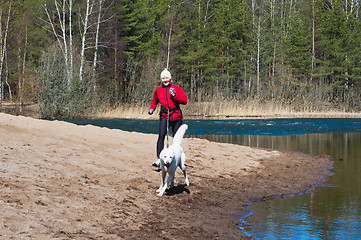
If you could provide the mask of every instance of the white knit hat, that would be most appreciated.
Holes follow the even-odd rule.
[[[169,77],[167,78],[171,79],[171,74],[167,69],[166,67],[161,73],[160,78],[161,76],[161,80],[163,77]]]

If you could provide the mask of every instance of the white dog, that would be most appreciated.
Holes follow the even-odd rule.
[[[186,158],[183,150],[181,146],[182,141],[186,131],[188,129],[188,125],[184,124],[180,126],[173,139],[173,144],[167,148],[166,146],[160,154],[161,179],[161,184],[157,192],[159,192],[158,196],[162,196],[169,185],[171,189],[174,185],[174,178],[177,167],[181,168],[184,174],[185,180],[186,185],[189,186],[188,178],[186,173],[186,169],[185,162]],[[165,182],[166,173],[170,174],[169,175],[167,181]]]

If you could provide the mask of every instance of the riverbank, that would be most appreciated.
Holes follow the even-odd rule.
[[[284,196],[301,192],[327,179],[321,176],[330,173],[323,168],[329,167],[330,159],[326,156],[311,156],[298,153],[284,152],[211,142],[202,139],[186,138],[182,144],[187,156],[188,171],[190,186],[186,187],[180,170],[176,174],[176,188],[161,198],[156,195],[160,180],[160,174],[151,164],[154,160],[154,150],[157,136],[152,134],[143,134],[90,126],[80,126],[58,121],[49,121],[0,113],[0,132],[2,139],[0,146],[0,182],[2,190],[0,194],[0,206],[2,210],[0,230],[0,238],[5,239],[33,238],[38,239],[48,238],[101,239],[232,239],[247,238],[238,227],[239,216],[243,214],[249,202],[256,199],[266,200],[278,196]]]
[[[361,118],[361,112],[348,112],[333,108],[322,111],[296,111],[290,108],[284,107],[285,108],[271,106],[272,104],[265,105],[255,104],[248,104],[245,106],[240,106],[239,103],[235,103],[225,102],[220,106],[215,103],[190,103],[182,107],[183,111],[183,115],[185,119],[261,119],[284,118]],[[123,105],[115,109],[110,108],[101,110],[88,116],[83,116],[86,118],[107,118],[105,119],[118,118],[147,119],[159,119],[158,110],[151,116],[147,114],[149,105],[141,104]],[[37,104],[26,104],[21,108],[17,105],[3,104],[0,112],[16,115],[27,116],[40,119],[39,108]]]
[[[242,102],[234,101],[215,102],[190,102],[185,106],[181,106],[184,118],[189,119],[249,119],[294,118],[361,118],[361,112],[348,112],[337,106],[330,106],[326,104],[321,106],[317,109],[305,108],[296,110],[295,107],[289,106],[284,106],[274,102],[262,103],[255,101],[246,101]],[[157,108],[156,113],[151,116],[147,114],[150,105],[142,104],[126,104],[122,105],[117,108],[112,108],[104,109],[92,115],[91,118],[140,118],[159,119]]]

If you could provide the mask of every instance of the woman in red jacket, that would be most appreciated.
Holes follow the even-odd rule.
[[[148,112],[151,116],[156,108],[159,102],[161,106],[160,114],[159,133],[157,144],[156,152],[157,156],[157,161],[152,166],[159,166],[160,162],[159,157],[160,152],[163,150],[165,137],[167,133],[167,129],[168,109],[169,111],[169,125],[172,129],[173,137],[178,129],[182,124],[182,113],[179,105],[182,104],[184,105],[187,104],[188,99],[182,88],[178,86],[171,83],[171,74],[166,68],[162,71],[161,76],[162,86],[158,87],[154,93],[152,102],[150,108]]]

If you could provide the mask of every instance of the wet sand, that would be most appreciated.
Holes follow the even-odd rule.
[[[301,192],[328,179],[320,176],[330,173],[323,169],[329,166],[330,162],[329,156],[311,156],[300,153],[284,152],[211,142],[201,139],[185,138],[182,145],[187,156],[188,172],[190,186],[185,186],[183,176],[180,170],[176,171],[175,188],[162,197],[157,196],[156,192],[160,182],[160,173],[151,165],[154,160],[157,135],[137,133],[91,126],[78,126],[74,124],[57,121],[49,121],[0,113],[0,207],[1,211],[0,239],[197,239],[247,239],[239,228],[239,217],[249,202],[257,199],[266,200],[278,196],[284,196]]]

